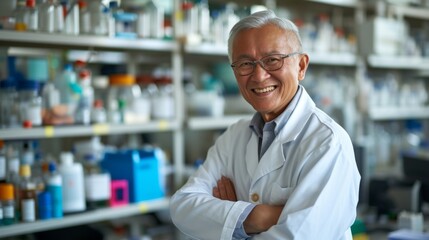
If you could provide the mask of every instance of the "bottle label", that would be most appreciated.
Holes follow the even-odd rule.
[[[0,180],[3,179],[7,178],[6,177],[6,158],[4,156],[0,156]]]
[[[21,204],[22,214],[22,220],[25,222],[31,222],[36,220],[35,217],[35,203],[34,199],[23,199]]]
[[[85,179],[86,199],[91,201],[108,200],[110,197],[110,175],[108,174],[94,174],[85,177]]]
[[[64,212],[82,211],[86,209],[85,200],[85,195],[84,184],[83,180],[82,175],[76,172],[71,172],[69,173],[62,173],[63,181],[63,208]]]
[[[15,216],[14,211],[14,207],[12,206],[4,206],[3,209],[3,215],[4,219],[11,219],[12,217],[12,220]]]

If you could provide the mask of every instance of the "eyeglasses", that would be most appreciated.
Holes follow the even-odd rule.
[[[269,55],[264,57],[259,60],[254,60],[254,61],[247,59],[245,59],[239,60],[231,64],[231,66],[234,70],[235,72],[241,76],[245,76],[249,75],[253,73],[257,63],[259,63],[264,70],[269,71],[275,71],[281,68],[283,68],[282,67],[284,63],[283,59],[299,54],[303,54],[300,52],[294,52],[286,55],[284,54],[275,54]]]

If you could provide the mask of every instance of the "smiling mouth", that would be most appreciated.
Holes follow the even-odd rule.
[[[260,88],[256,88],[252,90],[256,93],[267,93],[275,90],[276,87],[274,86],[268,86],[270,87]]]

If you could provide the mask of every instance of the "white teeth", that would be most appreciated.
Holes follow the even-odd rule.
[[[273,86],[269,86],[271,87],[268,87],[260,89],[255,89],[253,90],[257,93],[264,93],[269,92],[274,90],[276,88]]]

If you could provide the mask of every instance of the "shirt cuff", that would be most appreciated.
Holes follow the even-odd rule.
[[[239,218],[237,221],[233,234],[233,239],[246,239],[250,237],[245,231],[244,228],[243,224],[247,217],[256,205],[254,204],[249,204],[244,210],[239,217]]]

